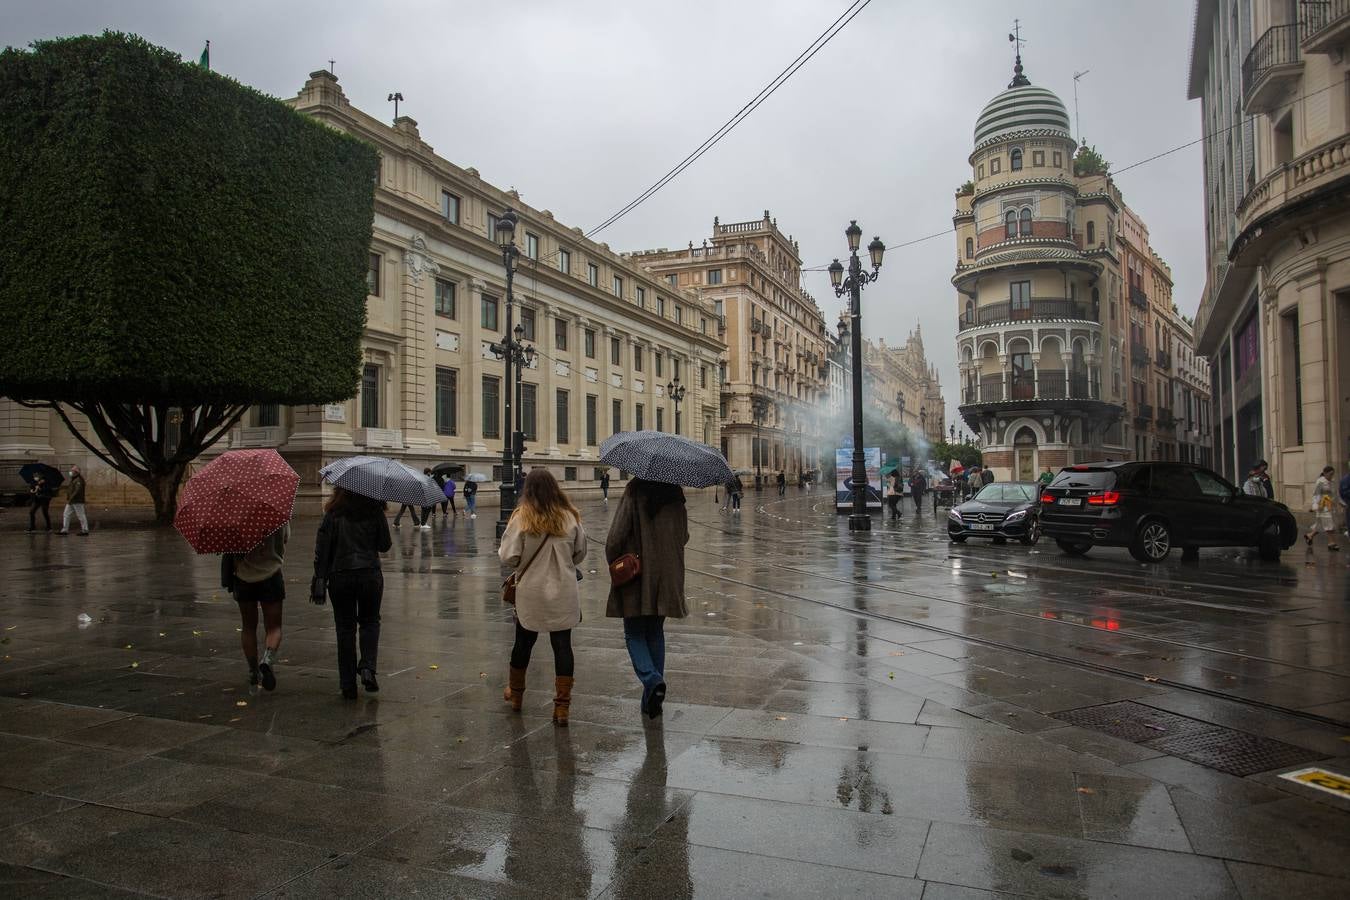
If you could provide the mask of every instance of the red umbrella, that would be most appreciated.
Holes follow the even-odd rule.
[[[299,476],[274,449],[227,451],[197,472],[184,488],[174,521],[175,526],[197,553],[245,553],[257,546],[264,538],[288,522],[292,515]]]
[[[950,466],[950,474],[955,475],[964,471],[964,466],[958,459],[952,459]]]

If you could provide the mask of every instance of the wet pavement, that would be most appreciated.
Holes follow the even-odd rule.
[[[87,539],[0,532],[0,896],[883,897],[959,900],[999,897],[1345,897],[1350,893],[1350,799],[1280,775],[1314,768],[1350,776],[1350,569],[1343,558],[1297,549],[1276,565],[1226,550],[1150,568],[1113,549],[1070,560],[1050,545],[948,544],[943,513],[926,512],[854,537],[820,493],[764,494],[733,519],[706,494],[690,495],[689,619],[667,622],[669,696],[663,721],[643,721],[619,626],[604,617],[604,568],[598,556],[583,567],[583,623],[574,634],[577,672],[570,729],[550,725],[552,659],[546,641],[537,645],[522,716],[501,703],[512,625],[499,600],[492,515],[396,533],[385,575],[380,693],[346,704],[338,697],[330,613],[305,601],[314,520],[297,520],[287,567],[286,633],[276,693],[250,693],[238,649],[236,608],[219,587],[216,558],[195,558],[175,533],[141,528],[100,529]],[[595,502],[582,508],[592,537],[602,539],[608,509]]]

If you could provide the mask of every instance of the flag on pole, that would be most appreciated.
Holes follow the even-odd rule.
[[[200,56],[199,65],[203,68],[209,70],[210,68],[210,43],[208,39]]]

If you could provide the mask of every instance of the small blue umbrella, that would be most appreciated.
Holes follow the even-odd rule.
[[[419,507],[428,507],[442,502],[445,495],[433,479],[398,461],[381,457],[357,456],[338,460],[320,470],[321,477],[329,483],[355,493],[381,501],[392,501]]]
[[[619,432],[602,442],[600,457],[602,462],[647,480],[692,487],[704,487],[723,484],[733,476],[725,458],[714,448],[682,436],[658,431]]]

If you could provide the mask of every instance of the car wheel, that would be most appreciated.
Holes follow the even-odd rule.
[[[1089,543],[1082,543],[1070,541],[1062,539],[1057,539],[1056,542],[1060,549],[1066,554],[1072,556],[1083,556],[1093,546]]]
[[[1172,536],[1167,523],[1157,519],[1150,519],[1140,525],[1130,545],[1130,553],[1137,560],[1148,563],[1158,563],[1166,558],[1172,547]]]
[[[1038,519],[1033,519],[1028,523],[1025,534],[1020,539],[1021,543],[1028,546],[1032,546],[1038,543],[1040,536],[1040,529]]]
[[[1258,539],[1258,554],[1261,559],[1269,561],[1278,561],[1281,553],[1281,530],[1278,522],[1272,521],[1267,523],[1261,532]]]
[[[967,539],[967,535],[949,535],[950,541],[954,543],[965,543]]]

